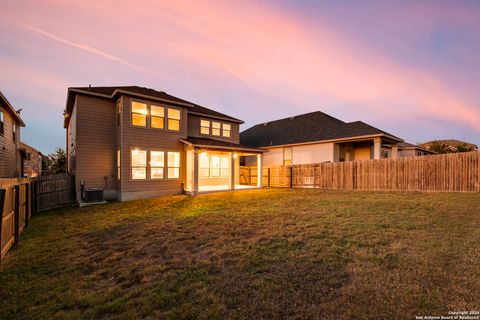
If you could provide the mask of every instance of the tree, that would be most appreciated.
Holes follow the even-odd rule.
[[[49,161],[48,165],[49,173],[52,174],[66,173],[66,153],[64,149],[62,148],[57,148],[54,153],[52,153],[48,155]]]
[[[457,148],[457,152],[468,152],[474,150],[465,143],[460,143],[462,144],[459,144]]]
[[[430,150],[435,152],[439,154],[450,153],[451,151],[448,145],[440,141],[432,141],[430,145]]]

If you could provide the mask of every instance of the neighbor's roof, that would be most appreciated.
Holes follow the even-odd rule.
[[[262,147],[287,145],[314,142],[334,140],[364,136],[381,136],[394,141],[403,141],[402,139],[360,121],[347,123],[319,111],[260,124],[254,126],[244,131],[240,135],[241,143],[245,145],[249,145],[257,147]]]
[[[260,153],[265,151],[265,150],[249,146],[223,141],[206,138],[189,137],[185,139],[180,139],[180,141],[186,144],[191,146],[198,147],[218,149],[225,149],[235,151],[235,150],[242,151],[248,151]]]
[[[19,123],[21,127],[25,127],[25,124],[21,118],[19,114],[7,99],[0,90],[0,99],[1,103],[6,109],[17,121]]]
[[[72,87],[68,88],[68,91],[66,107],[66,115],[70,114],[74,103],[76,94],[85,94],[110,99],[116,98],[123,94],[172,104],[187,107],[189,113],[193,114],[202,115],[218,119],[239,123],[243,123],[243,121],[238,119],[213,110],[174,96],[168,94],[163,91],[159,91],[148,88],[136,86],[113,86],[109,87]],[[64,127],[68,126],[69,117],[65,117]]]

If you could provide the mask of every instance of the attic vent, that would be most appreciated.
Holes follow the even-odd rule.
[[[270,123],[268,122],[267,122],[262,125],[266,126]]]

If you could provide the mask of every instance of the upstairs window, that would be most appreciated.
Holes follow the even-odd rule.
[[[172,179],[173,178],[179,178],[180,168],[180,152],[168,152],[168,168],[167,175],[168,173],[168,178]]]
[[[164,107],[157,106],[153,105],[151,105],[150,116],[151,114],[151,127],[154,128],[164,129],[165,115],[165,111]]]
[[[206,120],[201,120],[200,126],[201,126],[200,130],[201,134],[209,135],[210,133],[210,121]]]
[[[132,179],[135,180],[139,180],[146,179],[147,169],[147,151],[145,150],[141,150],[135,149],[131,151],[132,173]]]
[[[212,130],[211,134],[214,136],[220,136],[221,134],[221,123],[217,122],[212,122]]]
[[[13,122],[12,129],[13,134],[12,138],[13,136],[13,141],[16,141],[17,127],[18,126],[14,123]]]
[[[285,147],[283,150],[283,164],[284,166],[288,166],[292,165],[293,152],[292,147]]]
[[[171,108],[168,108],[168,128],[169,130],[180,131],[180,110]]]
[[[225,124],[225,122],[222,126],[222,135],[223,137],[227,137],[230,138],[231,136],[231,125],[229,124]]]
[[[3,135],[4,133],[4,115],[3,111],[0,111],[0,134]]]
[[[146,127],[147,125],[147,114],[148,116],[147,104],[133,101],[132,104],[132,125],[137,126]]]
[[[120,126],[121,120],[121,103],[119,99],[116,103],[116,115],[117,127]]]
[[[153,179],[163,179],[164,177],[164,152],[162,151],[151,151],[150,154],[150,178]]]

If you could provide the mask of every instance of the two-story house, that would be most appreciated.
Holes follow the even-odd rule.
[[[24,127],[25,125],[18,112],[13,107],[3,94],[0,91],[0,178],[11,178],[23,176],[22,169],[22,158],[20,152],[20,127]]]
[[[193,194],[210,191],[257,187],[261,187],[261,179],[257,179],[253,185],[240,179],[240,158],[254,164],[257,176],[261,176],[261,162],[263,149],[239,145],[239,128],[243,121],[173,96],[161,91],[135,86],[107,87],[92,87],[73,87],[68,89],[66,108],[64,115],[64,125],[66,129],[67,157],[68,171],[76,177],[77,197],[80,201],[82,188],[102,188],[106,198],[122,200],[121,201],[182,193]]]

